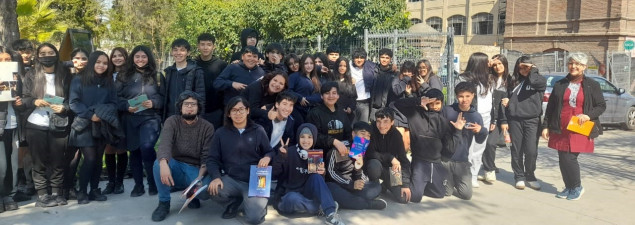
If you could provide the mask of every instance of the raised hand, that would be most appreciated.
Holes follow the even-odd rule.
[[[290,141],[290,137],[289,139],[288,137],[286,142],[284,142],[281,136],[280,141],[281,147],[279,149],[280,153],[284,154],[285,155],[289,152],[287,152],[289,141]]]
[[[466,119],[462,116],[462,112],[460,112],[457,118],[457,120],[456,122],[452,121],[449,122],[458,130],[462,130],[464,127],[466,123]]]

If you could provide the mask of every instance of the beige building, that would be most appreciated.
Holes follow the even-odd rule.
[[[455,53],[460,55],[461,66],[463,70],[470,55],[475,52],[483,52],[491,56],[500,52],[500,45],[503,41],[503,34],[505,31],[505,20],[506,0],[406,0],[410,21],[414,24],[421,23],[425,23],[440,32],[447,32],[447,27],[454,27],[455,40]]]

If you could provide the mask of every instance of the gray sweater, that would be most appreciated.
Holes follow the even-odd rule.
[[[158,159],[166,158],[170,160],[173,159],[186,163],[197,166],[205,165],[205,160],[207,159],[208,151],[211,147],[211,143],[214,131],[213,125],[203,119],[199,118],[195,123],[190,125],[186,124],[180,115],[173,115],[166,120],[159,139],[159,144],[157,154]]]

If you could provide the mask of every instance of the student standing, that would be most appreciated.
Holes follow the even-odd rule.
[[[313,107],[318,104],[321,100],[319,95],[320,91],[321,83],[317,73],[313,56],[305,53],[300,60],[300,71],[294,73],[289,76],[289,89],[291,93],[295,94],[298,102],[299,103],[298,112],[304,116],[306,116],[308,111]]]
[[[154,58],[150,49],[144,46],[137,46],[131,51],[132,57],[128,60],[129,68],[123,74],[119,75],[117,81],[118,109],[122,115],[121,118],[125,129],[126,137],[126,147],[130,152],[130,158],[132,171],[135,185],[131,193],[131,197],[137,197],[143,195],[145,192],[143,181],[143,173],[145,169],[147,179],[149,195],[157,195],[157,189],[152,175],[153,171],[152,167],[156,158],[156,154],[154,148],[159,135],[160,125],[160,119],[159,112],[163,107],[163,96],[160,95],[157,77],[157,71]],[[142,112],[138,106],[131,106],[127,101],[142,95],[146,95],[148,100],[144,101],[141,106],[145,108]]]
[[[354,113],[356,109],[356,104],[357,94],[353,80],[350,73],[350,63],[348,59],[342,57],[337,59],[335,63],[337,65],[334,72],[338,80],[338,88],[340,96],[337,103],[346,113],[349,117],[349,121],[354,121]]]
[[[375,72],[375,64],[367,60],[367,52],[363,49],[355,49],[352,54],[352,58],[353,62],[351,66],[351,74],[354,81],[357,93],[357,105],[355,115],[355,121],[360,121],[369,122],[370,110],[370,103],[371,91],[376,77]]]
[[[63,181],[64,163],[64,156],[67,145],[69,126],[69,117],[71,113],[68,103],[69,89],[71,77],[70,73],[59,60],[59,51],[51,44],[45,43],[38,46],[34,69],[25,76],[23,105],[27,119],[26,129],[27,141],[30,145],[30,149],[33,160],[33,178],[38,196],[36,206],[45,207],[51,207],[60,204],[66,204],[66,200],[62,196],[61,190]],[[52,104],[43,100],[46,95],[56,96],[64,98],[63,104]],[[51,195],[47,192],[51,188]]]
[[[384,48],[379,50],[379,59],[380,63],[376,69],[376,77],[372,87],[370,106],[370,121],[375,121],[374,112],[381,108],[387,107],[390,103],[396,99],[396,96],[392,90],[392,86],[393,80],[396,76],[396,72],[393,71],[393,67],[392,60],[393,54],[392,50]]]
[[[214,54],[216,47],[216,40],[214,36],[208,33],[203,33],[198,36],[197,40],[198,44],[197,45],[200,55],[195,60],[197,65],[202,68],[205,82],[205,92],[206,94],[205,99],[209,101],[205,105],[205,113],[201,116],[214,125],[215,128],[222,126],[223,108],[223,93],[214,88],[214,83],[216,79],[227,66],[226,62],[215,55]]]
[[[265,75],[263,69],[258,66],[258,51],[256,47],[248,46],[244,48],[242,55],[242,60],[238,63],[232,64],[226,67],[221,73],[215,81],[213,85],[216,90],[219,91],[224,92],[224,101],[225,105],[228,103],[229,99],[239,95],[248,85],[260,79]]]
[[[124,137],[123,130],[119,122],[118,113],[116,109],[117,101],[117,92],[108,66],[110,62],[105,52],[97,51],[90,54],[86,69],[78,76],[74,77],[71,83],[69,102],[70,107],[77,116],[73,122],[69,143],[75,147],[79,147],[83,157],[83,161],[79,173],[80,188],[77,198],[78,204],[88,204],[91,200],[102,201],[108,200],[106,196],[102,195],[99,186],[99,179],[102,169],[102,162],[105,146],[108,144],[116,144]],[[90,192],[87,196],[87,189],[90,182]]]

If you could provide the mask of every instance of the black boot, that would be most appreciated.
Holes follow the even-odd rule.
[[[142,185],[135,185],[130,195],[132,197],[138,197],[143,195],[144,194],[145,194],[144,186]]]
[[[108,194],[112,194],[114,191],[115,187],[115,183],[111,182],[109,182],[104,190],[102,194],[106,195]]]
[[[222,218],[225,219],[231,219],[236,217],[238,213],[239,206],[241,205],[243,200],[241,196],[240,198],[235,199],[229,204],[224,212],[223,211]]]
[[[13,196],[13,200],[16,202],[30,201],[31,199],[31,197],[24,192],[22,191],[17,191],[15,195]]]
[[[78,198],[78,191],[74,188],[69,188],[71,189],[67,189],[68,195],[67,193],[68,197],[67,195],[67,200],[77,200]]]
[[[116,184],[115,182],[114,189],[113,193],[116,194],[120,194],[124,193],[124,187],[123,183],[121,183],[117,182]]]
[[[89,196],[88,195],[89,200],[102,201],[106,201],[107,199],[108,198],[104,195],[102,195],[101,190],[102,189],[98,188],[90,191]]]
[[[76,197],[78,204],[88,204],[90,201],[87,194],[86,195],[85,191],[78,191]]]
[[[169,213],[170,209],[170,201],[164,202],[163,202],[160,201],[157,208],[156,208],[152,214],[152,220],[156,222],[162,221],[166,218]]]

